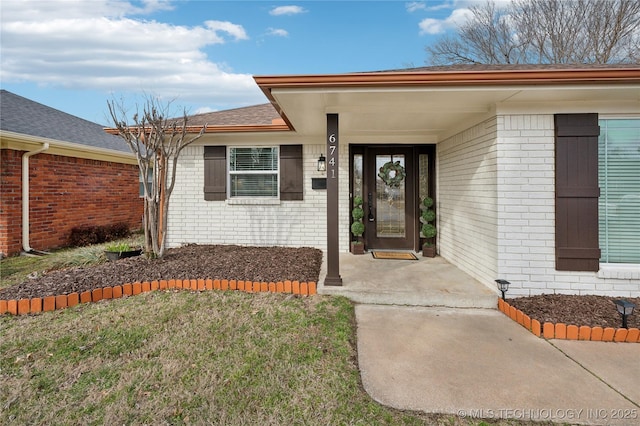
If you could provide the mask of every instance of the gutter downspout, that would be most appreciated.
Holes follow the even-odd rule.
[[[29,197],[30,193],[29,186],[29,157],[43,152],[49,149],[49,143],[45,142],[41,148],[34,151],[25,152],[22,157],[22,244],[24,252],[29,253],[34,251],[29,244],[29,212],[30,214]]]

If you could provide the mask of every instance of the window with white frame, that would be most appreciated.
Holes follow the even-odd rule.
[[[279,171],[279,156],[277,147],[229,147],[229,196],[232,198],[251,197],[260,197],[277,198],[279,193],[278,179]]]
[[[640,264],[640,119],[599,119],[600,131],[598,153],[600,197],[599,202],[599,240],[602,263],[615,263]]]
[[[144,187],[146,182],[148,189],[149,188],[151,188],[153,180],[153,169],[149,167],[148,171],[146,181],[143,179],[143,176],[141,171],[139,171],[139,197],[144,197],[145,195]]]

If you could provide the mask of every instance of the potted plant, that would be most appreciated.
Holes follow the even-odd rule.
[[[364,211],[362,207],[363,203],[363,198],[360,196],[355,196],[353,202],[354,207],[352,213],[353,222],[351,226],[351,232],[355,239],[351,243],[351,252],[354,254],[364,254],[364,244],[360,239],[363,234],[365,229],[363,221]]]
[[[138,256],[142,253],[142,249],[138,248],[133,248],[127,243],[109,244],[105,249],[105,253],[109,261],[113,261],[124,258]]]
[[[435,221],[436,215],[432,207],[434,203],[432,197],[425,197],[421,205],[421,209],[422,211],[420,221],[422,223],[421,230],[421,237],[425,238],[425,240],[422,249],[424,257],[435,257],[436,253],[435,241],[434,239],[437,234],[437,230],[433,222]]]

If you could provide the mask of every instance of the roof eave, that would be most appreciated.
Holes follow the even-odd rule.
[[[270,124],[264,125],[236,125],[214,126],[206,126],[205,133],[236,133],[259,132],[272,132],[289,131],[293,129],[286,124]],[[190,134],[195,133],[199,133],[205,125],[197,125],[195,126],[186,126],[186,132]],[[104,132],[114,135],[119,135],[118,129],[114,128],[105,128]]]
[[[640,66],[624,68],[567,69],[526,70],[438,71],[406,72],[351,73],[347,74],[254,76],[254,79],[263,91],[275,88],[297,88],[301,87],[310,88],[322,86],[331,87],[357,87],[430,85],[435,86],[485,85],[546,84],[625,83],[640,82]]]
[[[49,143],[50,147],[46,153],[49,154],[103,161],[127,164],[138,164],[135,155],[131,152],[120,151],[63,141],[4,130],[0,130],[0,146],[2,149],[25,150],[32,150],[45,143]]]
[[[583,68],[521,70],[488,70],[426,71],[412,72],[404,71],[338,74],[293,75],[254,76],[254,80],[289,127],[294,128],[272,93],[273,89],[297,89],[339,88],[409,87],[416,86],[429,87],[460,86],[464,87],[485,86],[521,85],[526,86],[553,85],[602,84],[617,84],[640,83],[640,65],[621,68],[597,68],[593,69]]]

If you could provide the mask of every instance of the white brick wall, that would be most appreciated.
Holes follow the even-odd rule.
[[[440,254],[448,260],[486,285],[493,287],[495,278],[508,279],[512,284],[508,296],[548,293],[601,294],[613,296],[640,297],[640,267],[618,267],[604,264],[599,273],[555,271],[554,164],[553,115],[518,114],[512,115],[503,114],[487,120],[437,144],[437,184],[438,242]],[[304,246],[311,246],[326,250],[326,190],[311,190],[311,177],[326,177],[316,170],[317,158],[327,150],[324,144],[304,144],[303,149],[304,173],[304,201],[284,201],[269,205],[238,205],[223,201],[204,201],[203,191],[204,167],[202,146],[190,146],[184,151],[179,163],[178,178],[171,200],[168,228],[168,246],[173,247],[185,243]],[[340,151],[340,187],[339,216],[340,250],[344,252],[349,250],[349,233],[348,144],[342,141]]]
[[[613,296],[640,297],[640,268],[628,267],[624,268],[602,265],[600,273],[555,271],[555,261],[554,120],[552,115],[530,115],[503,115],[497,117],[498,143],[497,185],[498,189],[498,261],[497,278],[507,279],[512,285],[509,291],[510,296],[550,293],[579,294],[597,294]]]
[[[183,152],[179,161],[176,185],[170,201],[167,238],[167,245],[172,248],[186,243],[209,244],[219,244],[299,246],[311,246],[326,250],[326,190],[315,190],[311,188],[311,177],[327,177],[316,170],[319,155],[326,152],[325,145],[303,145],[303,158],[304,188],[303,201],[256,201],[252,204],[237,204],[233,201],[205,201],[203,192],[204,178],[203,146],[189,146]],[[339,219],[341,252],[349,250],[348,174],[348,146],[343,144],[340,150],[339,169],[340,187]]]
[[[490,285],[497,276],[497,173],[496,122],[494,118],[470,128],[442,142],[437,145],[437,209],[438,243],[440,255],[485,284]]]
[[[512,283],[508,296],[556,293],[571,294],[596,294],[613,296],[640,297],[640,266],[601,265],[599,273],[555,271],[555,213],[554,128],[553,115],[522,114],[518,115],[499,115],[437,144],[438,221],[440,254],[454,264],[488,286],[495,286],[494,280],[498,278],[506,279]]]

